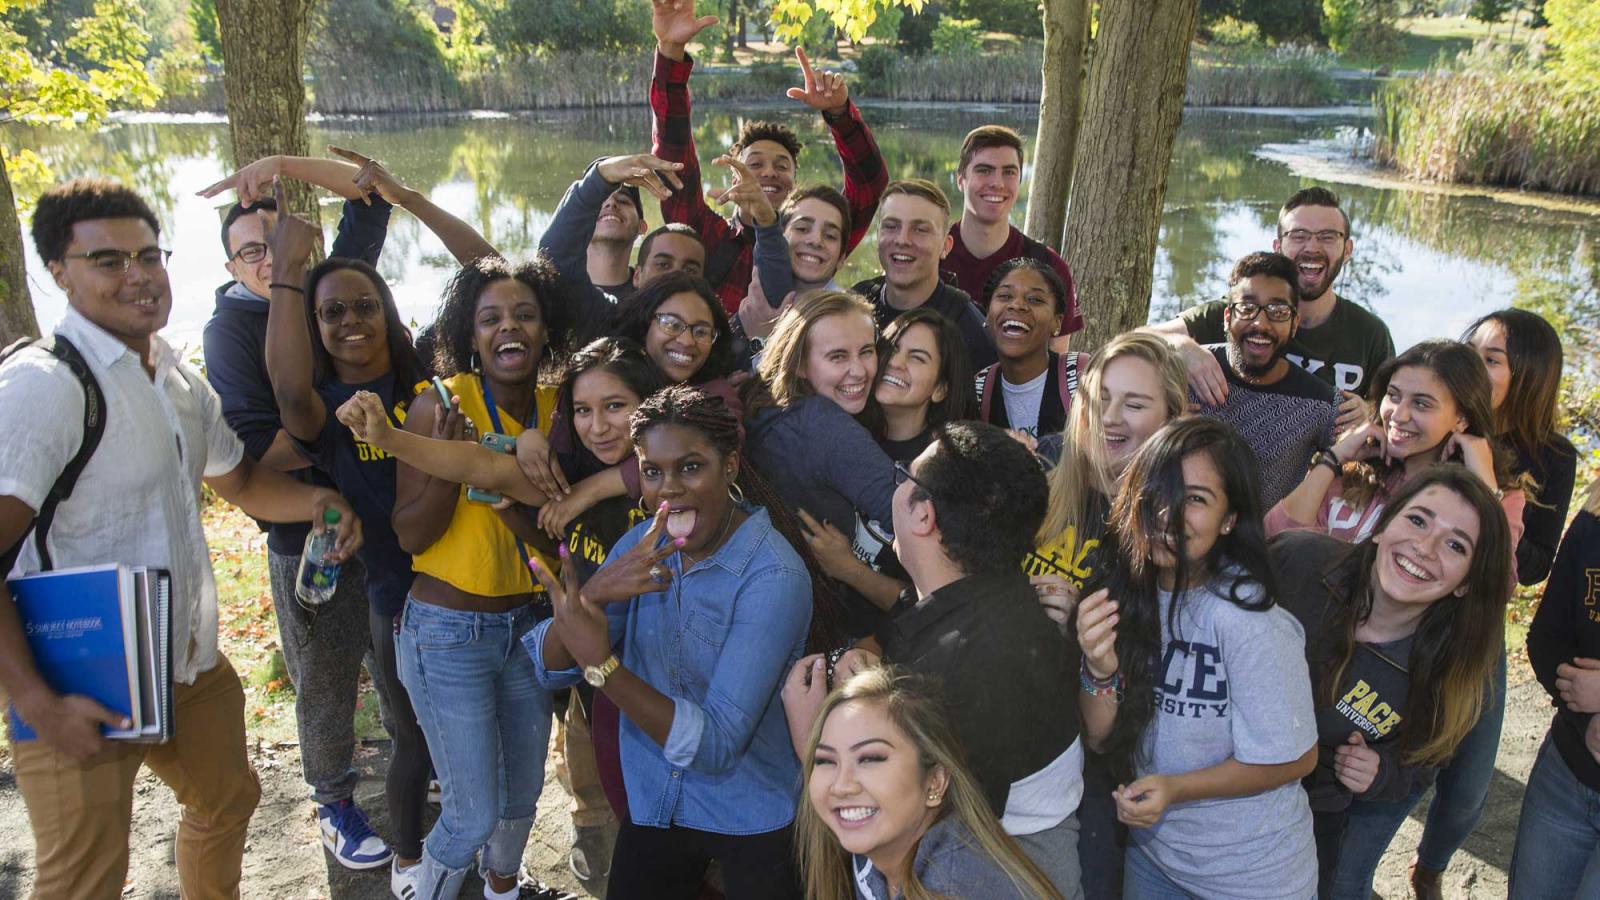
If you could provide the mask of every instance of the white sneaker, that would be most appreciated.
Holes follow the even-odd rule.
[[[416,880],[420,872],[420,861],[404,868],[400,867],[396,859],[391,865],[391,874],[390,885],[391,895],[398,900],[417,900],[417,889]]]

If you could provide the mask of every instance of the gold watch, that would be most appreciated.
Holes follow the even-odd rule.
[[[607,680],[621,665],[619,658],[614,654],[597,666],[588,666],[584,668],[583,675],[586,682],[597,690],[603,688]]]

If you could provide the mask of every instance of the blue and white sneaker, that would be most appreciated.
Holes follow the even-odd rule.
[[[393,857],[393,852],[372,829],[364,813],[351,800],[347,799],[335,804],[327,804],[319,807],[318,820],[323,845],[342,866],[355,870],[366,870],[388,865]]]

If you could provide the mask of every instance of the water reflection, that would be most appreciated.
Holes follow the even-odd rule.
[[[1557,281],[1600,285],[1600,218],[1403,189],[1335,185],[1352,217],[1357,249],[1342,277],[1340,291],[1384,315],[1401,347],[1424,337],[1455,333],[1477,313],[1512,302],[1522,284]],[[508,254],[531,251],[568,183],[595,157],[648,148],[648,114],[642,105],[628,109],[440,118],[364,118],[321,121],[312,128],[313,147],[331,143],[358,148],[385,161],[402,179],[473,224]],[[1221,295],[1233,259],[1270,244],[1279,204],[1304,182],[1281,164],[1254,155],[1262,145],[1331,139],[1364,123],[1359,116],[1295,116],[1188,110],[1175,149],[1156,266],[1153,316],[1167,315],[1186,305]],[[98,173],[125,180],[151,199],[167,228],[167,241],[173,248],[174,313],[167,334],[178,343],[194,344],[211,311],[213,288],[225,279],[216,208],[193,193],[223,174],[228,138],[224,123],[138,121],[95,135],[8,126],[0,134],[7,146],[35,148],[62,177]],[[958,207],[953,172],[962,134],[979,123],[1002,122],[1031,135],[1037,120],[1029,107],[900,106],[870,106],[867,111],[894,177],[927,177],[944,187]],[[395,217],[381,267],[405,313],[419,322],[428,321],[453,263],[440,243],[403,212]],[[792,125],[808,145],[801,158],[800,182],[838,179],[838,159],[818,118],[795,105],[702,109],[695,135],[705,157],[731,141],[742,118],[769,118]],[[29,250],[30,282],[42,322],[58,318],[65,303]],[[847,265],[841,281],[868,276],[876,269],[876,249],[870,237]],[[337,206],[324,210],[324,225],[331,229]],[[647,217],[658,224],[659,212],[647,198]],[[1085,312],[1094,315],[1094,297],[1084,297]]]

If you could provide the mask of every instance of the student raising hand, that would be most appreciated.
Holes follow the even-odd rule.
[[[695,17],[695,0],[652,0],[652,27],[658,42],[658,50],[663,56],[673,60],[682,60],[685,55],[685,46],[704,29],[718,23],[719,19],[715,16]]]

